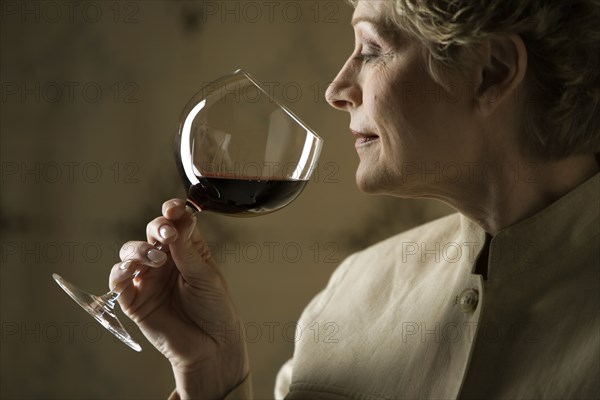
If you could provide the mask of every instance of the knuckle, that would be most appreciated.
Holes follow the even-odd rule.
[[[147,233],[151,232],[153,225],[154,224],[156,219],[153,219],[153,220],[147,223],[146,227],[146,231]]]
[[[207,243],[203,240],[198,240],[193,242],[193,246],[196,250],[197,253],[201,258],[204,262],[208,262],[212,260],[212,253],[210,248]]]
[[[140,247],[141,247],[139,242],[135,242],[131,241],[126,243],[121,247],[119,254],[122,261],[126,261],[135,258],[135,257],[139,251]]]
[[[212,253],[209,247],[205,241],[201,240],[192,241],[191,246],[186,246],[183,255],[184,259],[192,263],[197,262],[210,263],[212,260]]]

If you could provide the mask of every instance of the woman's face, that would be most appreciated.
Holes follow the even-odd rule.
[[[386,23],[383,17],[390,10],[384,9],[386,2],[360,1],[354,13],[352,24],[355,32],[355,49],[327,91],[327,100],[334,107],[348,112],[351,118],[350,129],[356,139],[356,148],[360,161],[356,176],[358,187],[365,192],[394,194],[406,197],[437,197],[438,192],[443,192],[450,173],[453,181],[456,177],[457,168],[465,169],[464,163],[477,162],[479,142],[476,128],[472,116],[473,103],[472,98],[473,84],[469,84],[464,76],[451,75],[449,81],[454,86],[448,92],[427,73],[423,48],[399,29]]]

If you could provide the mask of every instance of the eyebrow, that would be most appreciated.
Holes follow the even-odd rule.
[[[352,18],[351,23],[352,26],[355,26],[357,23],[362,22],[368,22],[374,25],[378,25],[380,22],[379,20],[367,17],[359,17],[361,16]]]
[[[375,29],[376,33],[381,36],[385,39],[397,43],[400,38],[400,28],[394,25],[391,21],[387,19],[377,18],[373,18],[362,16],[358,16],[360,17],[355,17],[351,20],[351,24],[353,27],[357,24],[361,22],[367,22],[371,24]]]

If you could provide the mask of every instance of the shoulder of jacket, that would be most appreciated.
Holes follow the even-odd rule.
[[[348,256],[342,263],[334,273],[338,282],[351,269],[356,265],[362,266],[374,259],[380,260],[384,259],[395,260],[402,250],[403,246],[410,243],[418,245],[439,242],[443,242],[455,240],[461,228],[461,217],[459,213],[454,213],[413,228],[383,240]]]
[[[321,291],[306,308],[301,319],[312,321],[325,307],[338,288],[348,282],[354,288],[358,281],[363,285],[369,286],[368,282],[372,283],[376,280],[386,279],[386,272],[391,271],[391,267],[398,262],[403,243],[412,241],[418,243],[452,239],[460,229],[461,220],[460,214],[455,213],[421,225],[391,237],[348,256],[334,271],[325,290]],[[381,274],[373,274],[370,267],[376,265]]]

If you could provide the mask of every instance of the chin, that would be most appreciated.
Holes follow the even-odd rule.
[[[390,192],[389,187],[389,181],[387,184],[380,174],[375,173],[371,170],[369,171],[359,166],[356,173],[356,183],[359,190],[365,193],[370,194],[386,194]]]
[[[383,174],[374,173],[374,170],[368,170],[362,169],[360,165],[356,173],[356,183],[359,190],[365,193],[370,194],[389,195],[406,199],[427,198],[423,190],[417,186],[411,185],[411,182],[406,180],[401,177],[387,176]]]
[[[371,194],[378,194],[379,192],[372,187],[369,183],[357,178],[356,181],[357,186],[360,191],[364,193]]]

